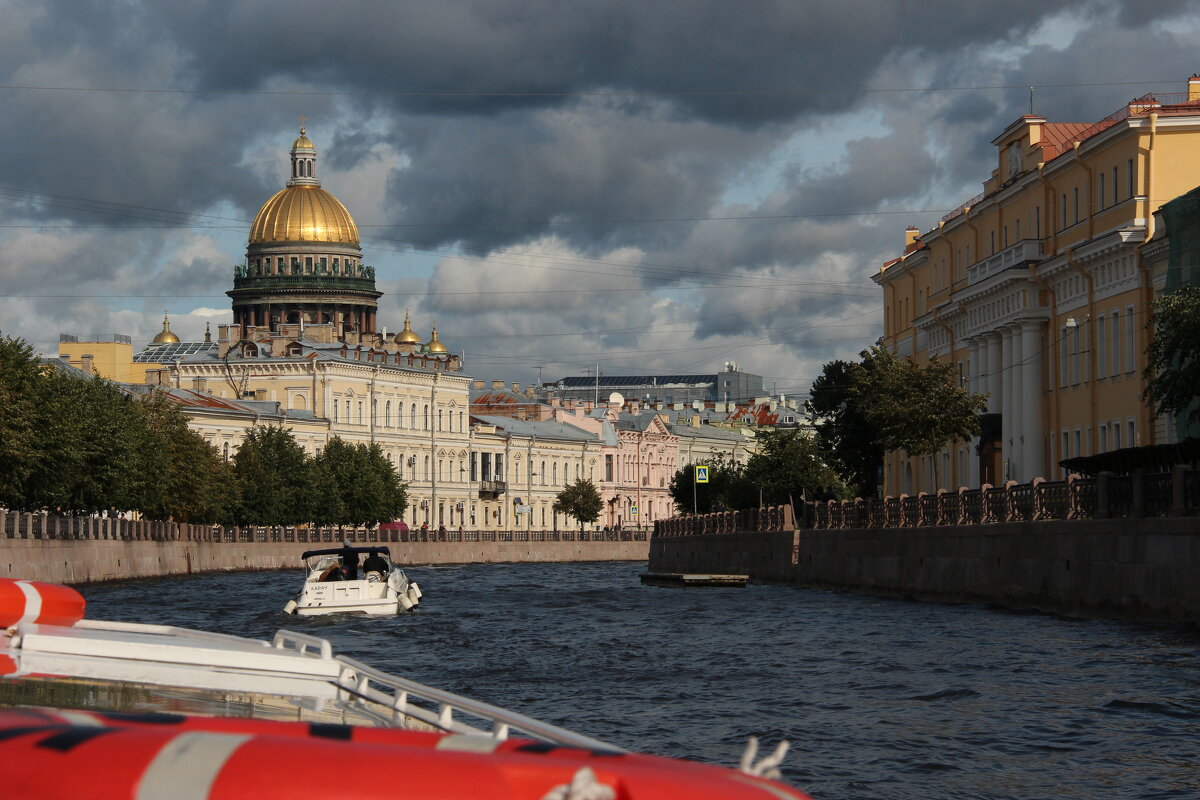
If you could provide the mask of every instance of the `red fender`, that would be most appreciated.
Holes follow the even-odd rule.
[[[86,601],[81,594],[73,588],[56,584],[6,578],[0,578],[0,628],[7,628],[22,622],[33,622],[53,625],[70,626],[84,617]]]
[[[15,796],[51,799],[85,796],[101,800],[170,795],[180,780],[188,780],[194,796],[217,800],[293,800],[298,796],[320,796],[329,800],[389,798],[512,798],[516,800],[542,800],[554,787],[568,784],[583,765],[592,768],[597,781],[612,788],[617,800],[649,798],[804,800],[806,796],[781,784],[727,769],[683,761],[621,753],[599,753],[521,740],[502,741],[490,752],[478,752],[460,737],[438,733],[257,720],[26,709],[0,713],[0,762],[21,766],[8,772],[5,788]]]

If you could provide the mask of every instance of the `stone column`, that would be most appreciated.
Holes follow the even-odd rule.
[[[1000,413],[1002,401],[1002,385],[999,371],[1003,363],[1003,352],[1000,332],[995,332],[984,335],[982,342],[981,351],[984,367],[982,378],[984,390],[989,393],[987,408],[987,413]]]
[[[982,387],[984,376],[984,360],[987,347],[986,339],[980,338],[971,338],[969,342],[969,353],[970,363],[968,389],[972,392],[980,392],[985,391]],[[968,467],[966,475],[959,475],[960,481],[965,481],[966,485],[973,487],[978,486],[980,477],[978,450],[980,443],[980,436],[971,438],[967,460]],[[955,458],[955,465],[959,460]]]
[[[1011,394],[1010,413],[1006,412],[1009,422],[1008,432],[1012,439],[1011,479],[1022,482],[1032,477],[1024,475],[1023,467],[1025,455],[1023,419],[1023,406],[1025,392],[1023,366],[1024,351],[1019,327],[1013,326],[1010,330],[1012,356],[1008,379],[1012,389]]]
[[[999,412],[1002,416],[1001,436],[1002,452],[1000,484],[1011,477],[1002,470],[1005,462],[1012,464],[1014,432],[1012,427],[1013,387],[1011,378],[1013,361],[1012,356],[1012,330],[1005,329],[1000,332],[1002,342],[1001,347],[1001,358],[993,370],[993,375],[998,379],[992,383],[1000,397]]]
[[[1021,371],[1023,375],[1022,428],[1024,440],[1023,463],[1023,480],[1031,480],[1036,477],[1045,477],[1046,467],[1044,456],[1045,448],[1043,418],[1043,410],[1045,391],[1043,385],[1042,336],[1043,323],[1035,321],[1025,321],[1021,326],[1022,351],[1024,355]]]

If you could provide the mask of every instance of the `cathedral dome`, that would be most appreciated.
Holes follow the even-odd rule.
[[[443,354],[448,352],[446,346],[439,340],[436,325],[432,329],[431,340],[426,343],[427,352],[431,354]]]
[[[151,344],[180,343],[179,337],[170,330],[167,316],[164,313],[163,326],[163,330],[151,340]]]
[[[250,228],[249,244],[289,242],[323,242],[359,246],[359,233],[354,220],[344,205],[331,194],[315,185],[292,185],[283,189],[267,200],[257,214]]]
[[[412,330],[409,315],[406,313],[404,324],[404,328],[395,338],[395,343],[408,345],[421,343],[421,338],[416,332]]]

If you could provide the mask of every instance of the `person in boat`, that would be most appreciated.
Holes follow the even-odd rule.
[[[377,572],[382,576],[386,576],[388,572],[388,565],[386,560],[382,557],[378,551],[372,551],[363,562],[362,566],[364,574],[371,572]]]
[[[343,547],[339,556],[341,563],[341,570],[345,580],[353,580],[357,579],[359,560],[358,552],[345,543],[343,543]]]

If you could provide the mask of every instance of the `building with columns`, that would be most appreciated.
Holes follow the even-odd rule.
[[[1166,441],[1172,435],[1142,399],[1149,305],[1163,276],[1146,252],[1155,234],[1155,210],[1200,183],[1200,77],[1192,76],[1185,92],[1142,96],[1095,123],[1057,123],[1035,115],[1020,116],[993,140],[997,162],[981,193],[947,215],[931,231],[908,230],[903,255],[883,265],[873,280],[883,288],[884,343],[903,356],[955,363],[962,385],[989,396],[981,436],[920,460],[892,452],[885,460],[885,492],[895,494],[1063,476],[1062,459]]]

